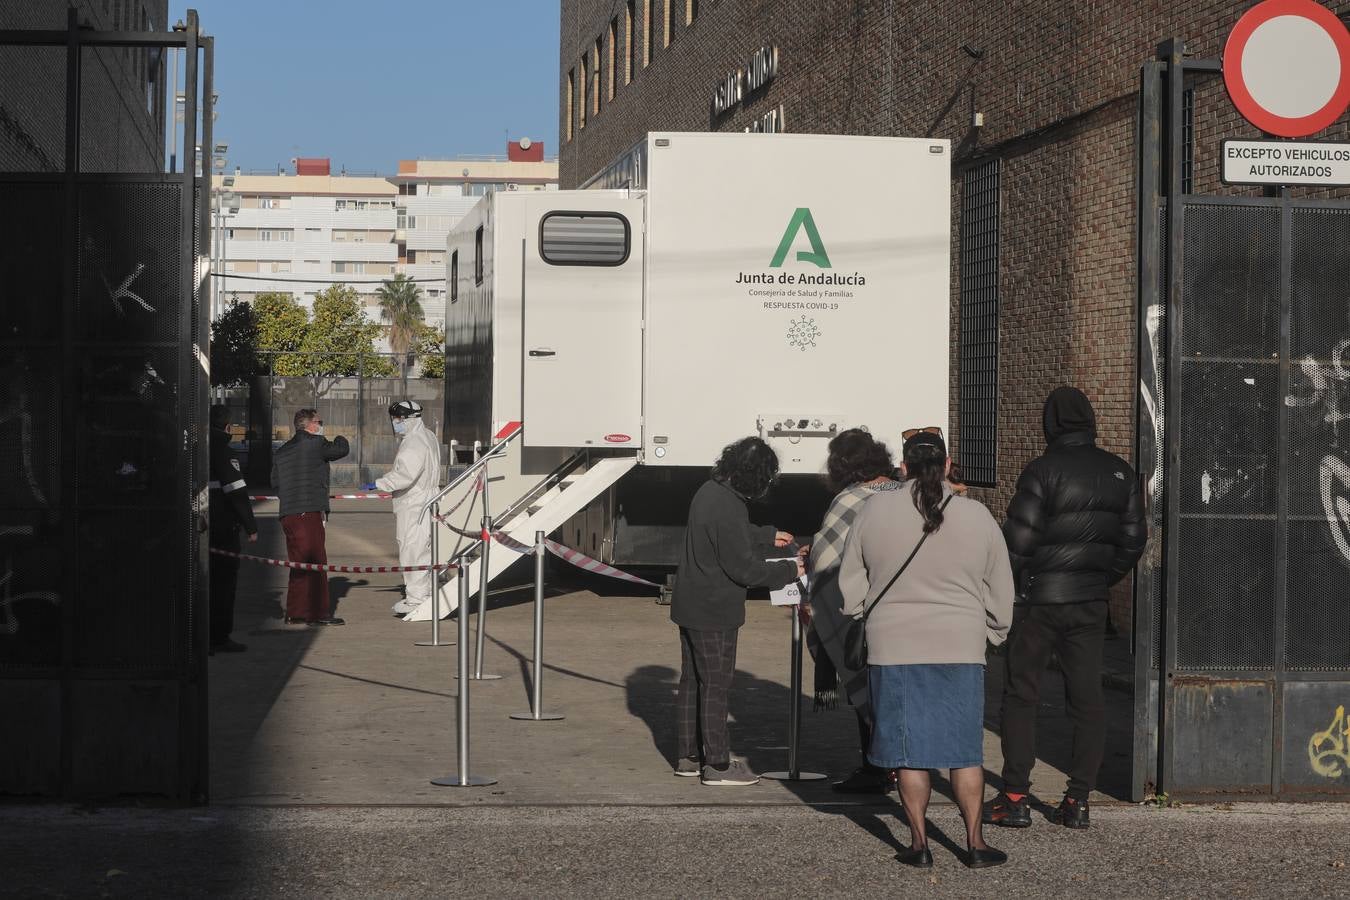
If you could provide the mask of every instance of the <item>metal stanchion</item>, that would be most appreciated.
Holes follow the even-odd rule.
[[[459,582],[459,602],[461,612],[458,619],[458,642],[459,650],[457,664],[459,683],[457,694],[457,774],[432,779],[431,784],[439,786],[484,786],[498,783],[494,777],[470,774],[469,767],[470,742],[469,669],[469,639],[467,615],[464,611],[469,603],[470,592],[467,578],[460,577]],[[463,555],[458,561],[463,564]]]
[[[534,649],[531,712],[510,714],[510,719],[539,721],[546,720],[563,720],[565,715],[557,713],[542,713],[542,687],[543,667],[542,663],[543,643],[543,615],[545,550],[545,531],[536,531],[534,551],[535,573],[534,590],[535,594],[534,625]]]
[[[788,770],[762,773],[761,777],[775,780],[799,782],[825,780],[826,774],[800,771],[798,757],[800,730],[803,665],[802,653],[803,635],[799,609],[791,608],[792,625],[789,716]],[[802,601],[806,602],[806,591],[802,591]]]
[[[434,647],[453,646],[455,641],[441,641],[439,635],[440,606],[439,601],[441,590],[440,576],[442,570],[433,568],[428,572],[432,586],[432,635],[430,641],[421,641],[415,642],[415,646],[430,646]],[[431,559],[433,564],[438,563],[438,530],[439,500],[430,507],[430,529]]]
[[[471,677],[475,680],[500,680],[502,675],[492,674],[484,674],[483,668],[489,583],[489,551],[494,522],[490,515],[483,515],[483,537],[481,544],[479,571],[480,578],[477,617],[476,648],[474,672]],[[486,510],[486,474],[484,479],[485,489],[484,505]]]

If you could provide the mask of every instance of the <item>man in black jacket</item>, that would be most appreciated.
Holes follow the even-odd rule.
[[[1088,796],[1094,787],[1104,753],[1105,721],[1100,669],[1109,589],[1132,569],[1145,548],[1147,530],[1142,497],[1134,471],[1124,460],[1096,446],[1095,414],[1088,398],[1076,388],[1062,387],[1050,393],[1043,411],[1047,451],[1028,465],[1019,479],[1003,526],[1019,591],[1005,657],[1006,671],[1002,708],[1003,790],[985,809],[985,822],[1012,827],[1030,826],[1030,774],[1035,761],[1035,726],[1041,679],[1053,651],[1057,653],[1064,673],[1068,713],[1073,729],[1073,746],[1067,794],[1055,814],[1055,820],[1072,829],[1089,827]]]
[[[244,528],[250,542],[256,542],[258,530],[238,461],[230,451],[229,408],[218,404],[210,409],[209,455],[210,473],[209,489],[210,543],[213,548],[238,553],[241,548],[239,529]],[[247,646],[231,639],[239,559],[213,554],[210,559],[210,652],[242,652]]]
[[[709,480],[698,490],[692,500],[683,551],[671,600],[671,620],[681,628],[682,668],[677,700],[678,758],[675,775],[700,777],[704,785],[752,785],[759,780],[741,761],[731,761],[727,728],[728,696],[735,669],[738,632],[744,621],[747,587],[781,588],[804,572],[801,560],[765,562],[768,555],[792,543],[793,536],[769,526],[752,526],[746,503],[764,496],[778,473],[778,460],[773,450],[761,438],[745,438],[725,448]]]
[[[306,408],[296,412],[294,418],[295,435],[274,453],[271,480],[279,495],[279,514],[286,540],[289,561],[326,564],[325,524],[330,508],[330,462],[345,457],[349,451],[348,441],[341,435],[330,441],[323,437],[323,422],[317,410]],[[332,615],[326,572],[290,569],[286,607],[287,624],[342,625],[345,621]]]

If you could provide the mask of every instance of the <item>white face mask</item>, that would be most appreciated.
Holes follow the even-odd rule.
[[[404,434],[407,428],[406,423],[401,419],[392,421],[393,431],[397,434]]]
[[[313,433],[318,436],[322,436],[324,433],[324,428],[322,425],[318,425]]]

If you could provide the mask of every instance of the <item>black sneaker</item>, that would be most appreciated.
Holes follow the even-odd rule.
[[[1074,829],[1086,829],[1090,827],[1090,813],[1088,801],[1066,796],[1051,816],[1053,821],[1066,827]]]
[[[832,788],[835,792],[850,794],[862,794],[873,793],[886,794],[891,790],[892,784],[887,771],[873,766],[863,766],[858,768],[847,778],[833,784]]]
[[[335,616],[331,616],[324,618],[311,620],[307,623],[311,626],[336,626],[345,624],[345,620]]]
[[[1020,800],[1012,800],[1005,792],[1000,792],[995,798],[984,805],[982,816],[982,823],[1012,828],[1026,828],[1032,824],[1029,795],[1023,795]]]

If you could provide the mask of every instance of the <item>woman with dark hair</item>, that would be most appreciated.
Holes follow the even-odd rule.
[[[812,624],[806,638],[814,660],[816,709],[833,707],[837,686],[841,684],[856,714],[860,742],[861,764],[848,778],[834,784],[834,790],[845,793],[886,793],[891,787],[890,771],[873,765],[866,759],[873,731],[867,671],[848,668],[843,657],[842,633],[848,620],[842,613],[843,603],[838,584],[839,567],[845,542],[859,510],[874,493],[897,490],[900,485],[892,476],[895,467],[887,448],[864,429],[844,430],[829,442],[826,468],[828,485],[835,494],[826,512],[821,527],[812,540],[810,552],[810,604],[806,607]]]
[[[913,840],[899,860],[909,866],[930,867],[933,859],[927,845],[925,815],[931,794],[930,769],[947,769],[966,826],[967,850],[963,860],[971,869],[999,865],[1008,857],[985,843],[982,832],[984,666],[986,641],[998,646],[1005,640],[1011,620],[1014,588],[1007,549],[998,525],[982,503],[955,495],[948,480],[950,460],[939,428],[906,430],[903,451],[904,490],[875,495],[857,515],[844,549],[838,581],[848,615],[865,615],[870,688],[875,723],[869,759],[874,766],[900,769],[898,786]]]
[[[747,437],[724,448],[708,482],[699,489],[692,500],[682,556],[671,601],[671,620],[679,626],[682,651],[682,668],[677,701],[678,755],[675,775],[700,777],[704,785],[752,785],[759,780],[740,760],[731,760],[727,727],[728,696],[735,668],[738,631],[745,619],[746,589],[752,587],[781,588],[805,572],[800,560],[765,561],[768,556],[793,542],[793,536],[769,526],[755,527],[750,522],[747,503],[764,497],[778,474],[778,460],[772,448],[757,437]]]

